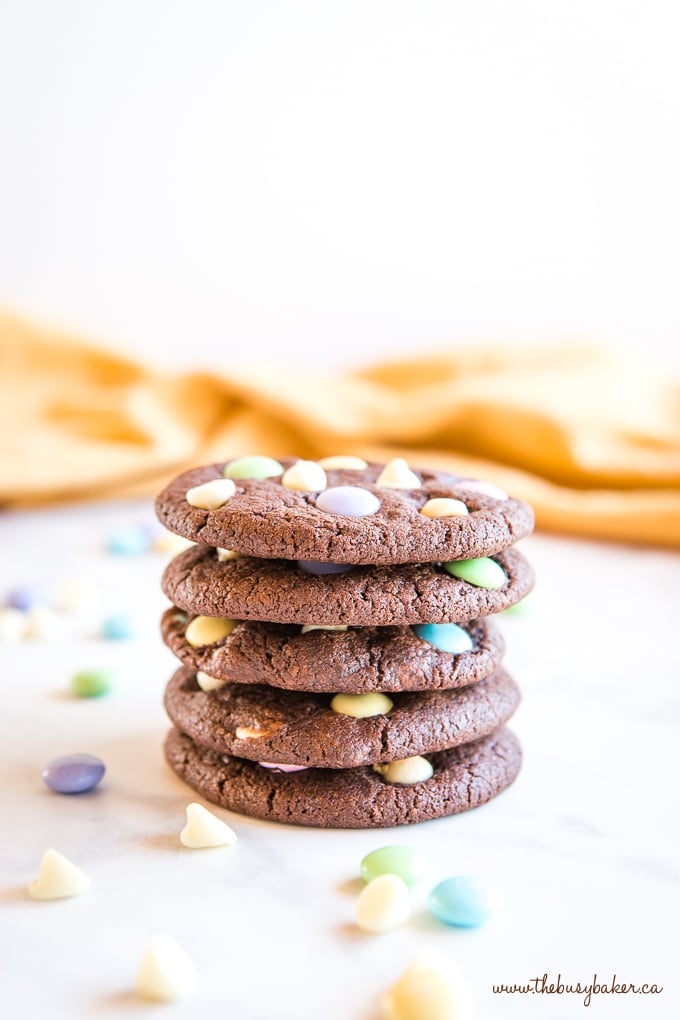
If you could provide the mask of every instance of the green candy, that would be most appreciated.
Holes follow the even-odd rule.
[[[114,680],[114,674],[112,670],[107,668],[99,668],[79,672],[73,675],[70,686],[72,694],[78,697],[89,698],[100,697],[108,693],[112,688]]]
[[[424,855],[409,847],[396,845],[383,847],[370,853],[361,860],[360,870],[362,878],[367,882],[383,874],[397,875],[409,886],[415,885],[428,873],[429,867],[428,862]]]
[[[489,557],[469,559],[444,563],[444,569],[451,575],[461,579],[477,587],[495,590],[504,587],[507,582],[507,578],[501,566]]]
[[[264,456],[247,456],[232,461],[226,464],[223,469],[223,475],[228,478],[241,478],[262,479],[283,475],[284,468],[277,460]]]

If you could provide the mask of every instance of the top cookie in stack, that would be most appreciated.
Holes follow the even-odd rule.
[[[175,770],[210,799],[247,814],[305,824],[354,827],[398,824],[460,811],[489,799],[512,781],[520,764],[517,742],[502,726],[518,703],[517,687],[499,666],[503,648],[499,633],[485,617],[512,606],[530,590],[534,577],[524,557],[511,546],[533,529],[532,509],[491,486],[441,472],[412,469],[400,458],[382,466],[351,457],[335,457],[316,462],[247,457],[186,472],[169,485],[156,502],[162,524],[198,544],[176,558],[164,572],[163,589],[176,606],[163,616],[163,637],[185,665],[170,682],[165,703],[175,727],[165,749]]]

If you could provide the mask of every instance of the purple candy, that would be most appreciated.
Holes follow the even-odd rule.
[[[308,767],[304,766],[283,764],[262,762],[259,762],[260,766],[270,770],[285,773],[292,773],[307,770]]]
[[[11,590],[7,598],[7,605],[12,608],[25,612],[30,610],[46,603],[40,592],[30,587],[22,587]]]
[[[368,516],[376,513],[380,508],[380,500],[371,492],[363,488],[355,486],[339,486],[326,489],[316,499],[317,508],[328,513],[353,517]]]
[[[298,560],[297,565],[301,570],[307,573],[317,575],[340,574],[352,571],[356,567],[351,564],[302,560]]]
[[[52,791],[63,794],[83,793],[92,789],[100,782],[105,772],[105,765],[99,758],[86,754],[72,754],[56,758],[49,762],[42,772],[42,779]]]

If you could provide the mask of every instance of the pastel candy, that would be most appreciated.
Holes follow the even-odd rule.
[[[361,458],[354,456],[347,456],[339,455],[337,456],[330,456],[319,460],[320,465],[327,470],[365,470],[368,466],[367,462]]]
[[[395,458],[386,464],[376,481],[376,485],[385,488],[408,489],[421,488],[421,483],[418,477],[409,467],[406,461],[402,458]]]
[[[433,768],[430,762],[423,756],[413,756],[408,758],[384,764],[378,764],[373,766],[374,771],[378,772],[387,782],[398,785],[411,785],[428,780],[433,774]]]
[[[195,966],[181,947],[169,935],[157,934],[151,938],[145,952],[136,978],[135,987],[138,994],[147,999],[159,1002],[172,1002],[180,1000],[195,989],[197,982],[197,976]]]
[[[477,587],[493,590],[503,588],[507,582],[507,577],[499,564],[489,557],[454,561],[443,564],[444,568],[450,575],[463,580]]]
[[[297,566],[306,573],[317,575],[341,574],[353,571],[356,566],[349,564],[303,560],[297,560]]]
[[[410,896],[405,882],[395,874],[383,874],[368,882],[360,894],[356,904],[356,923],[361,930],[373,934],[384,933],[402,925],[409,919],[411,912]]]
[[[187,823],[180,834],[180,840],[183,845],[192,849],[199,849],[234,845],[238,838],[235,832],[223,821],[210,811],[198,803],[190,803],[186,809]]]
[[[325,472],[321,465],[314,461],[299,460],[282,475],[281,482],[282,486],[295,491],[308,492],[320,492],[326,489],[327,481]]]
[[[492,916],[498,904],[498,894],[480,879],[470,876],[460,876],[446,879],[434,887],[429,896],[429,909],[436,918],[446,924],[457,927],[472,928],[481,926]]]
[[[202,671],[196,671],[196,680],[198,685],[203,691],[208,692],[212,690],[218,689],[226,683],[226,680],[213,677]]]
[[[100,697],[108,693],[112,688],[115,676],[114,671],[108,668],[103,667],[76,672],[71,679],[71,692],[78,697]]]
[[[461,488],[467,490],[490,496],[497,499],[506,500],[509,498],[507,493],[500,487],[490,482],[475,480],[464,480],[456,484],[457,488]]]
[[[427,642],[439,650],[452,654],[459,654],[471,651],[474,647],[473,642],[468,632],[456,624],[449,623],[445,624],[415,624],[412,629],[418,637]]]
[[[26,636],[27,622],[26,616],[22,611],[9,607],[0,609],[0,642],[16,642],[21,640]]]
[[[424,948],[419,951],[398,980],[384,995],[381,1002],[380,1020],[471,1020],[478,1015],[475,1010],[470,989],[457,967],[441,951],[431,948]]]
[[[449,498],[434,498],[427,501],[420,511],[421,514],[430,518],[443,518],[468,515],[468,509],[465,503],[460,500]]]
[[[154,551],[170,554],[178,554],[196,544],[187,539],[169,531],[164,531],[155,538],[152,547]]]
[[[197,616],[187,626],[185,632],[185,638],[192,647],[198,647],[211,644],[228,636],[233,630],[236,625],[236,621],[224,618]]]
[[[336,713],[353,717],[359,719],[388,714],[394,706],[394,702],[384,694],[375,692],[359,694],[336,694],[331,701],[331,709]]]
[[[223,469],[223,475],[227,478],[238,479],[242,478],[261,479],[281,476],[284,472],[284,468],[279,462],[271,458],[263,456],[249,456],[236,459],[226,464]]]
[[[136,629],[134,619],[128,614],[116,614],[105,619],[102,624],[102,635],[109,640],[125,640],[135,636]]]
[[[16,588],[9,592],[7,599],[7,606],[20,611],[25,612],[37,606],[44,605],[45,599],[38,590],[30,587]]]
[[[289,764],[283,764],[267,762],[259,762],[259,765],[264,768],[277,772],[286,773],[292,773],[302,771],[306,771],[308,767],[304,766]]]
[[[426,857],[418,851],[410,847],[398,845],[381,847],[373,851],[363,858],[360,865],[361,877],[367,882],[383,874],[390,874],[397,875],[410,887],[415,885],[429,872],[429,865]]]
[[[236,488],[234,482],[229,478],[223,478],[212,480],[189,489],[186,493],[186,500],[192,507],[208,510],[215,510],[221,508],[235,494]]]
[[[329,488],[318,496],[316,503],[317,508],[327,513],[353,517],[369,516],[376,513],[380,508],[380,501],[373,493],[361,487],[353,486],[337,486]]]
[[[107,547],[109,552],[119,555],[133,556],[142,554],[150,548],[151,542],[151,537],[147,528],[142,525],[131,525],[117,530],[108,538]]]
[[[35,606],[26,613],[26,629],[25,636],[30,639],[43,640],[51,640],[62,637],[64,633],[64,624],[62,618],[49,608],[42,606]]]
[[[104,776],[105,772],[105,766],[102,760],[92,755],[86,754],[71,754],[52,759],[43,770],[42,778],[46,785],[54,792],[65,794],[79,794],[95,788]]]
[[[78,895],[88,889],[91,885],[91,880],[84,872],[56,850],[48,849],[43,855],[41,863],[39,877],[29,885],[29,894],[33,899],[42,900],[51,900],[72,897]]]

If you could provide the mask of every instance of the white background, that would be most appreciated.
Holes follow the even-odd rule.
[[[470,340],[579,339],[638,345],[679,362],[680,304],[677,299],[680,255],[680,109],[679,12],[675,2],[603,0],[452,2],[210,2],[5,0],[0,9],[0,300],[15,308],[77,329],[170,366],[192,363],[227,366],[235,359],[276,354],[327,367]]]

